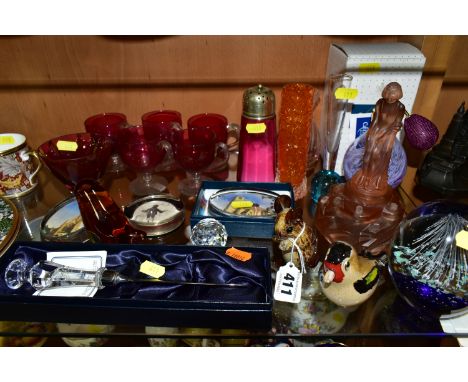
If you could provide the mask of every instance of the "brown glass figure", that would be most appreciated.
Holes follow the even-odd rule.
[[[382,97],[376,104],[371,126],[366,134],[366,141],[362,167],[353,176],[347,183],[333,186],[329,194],[320,199],[316,214],[316,227],[328,242],[341,241],[348,242],[359,251],[364,250],[377,254],[386,250],[397,226],[403,217],[404,211],[397,192],[388,185],[388,168],[396,135],[401,128],[405,112],[405,107],[399,100],[403,95],[401,87],[398,83],[392,82],[385,87],[382,93]]]

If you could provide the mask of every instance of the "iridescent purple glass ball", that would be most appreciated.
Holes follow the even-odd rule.
[[[431,121],[424,117],[417,114],[413,114],[406,118],[404,122],[404,128],[406,135],[406,137],[411,146],[419,150],[428,150],[434,146],[438,139],[439,135],[438,129]]]

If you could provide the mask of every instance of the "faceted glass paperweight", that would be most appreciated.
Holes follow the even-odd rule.
[[[318,203],[320,197],[327,195],[331,185],[345,182],[345,178],[334,171],[330,170],[320,170],[314,177],[312,181],[311,191],[312,193],[312,199],[314,203]]]
[[[193,227],[191,235],[191,239],[192,243],[196,245],[215,246],[225,246],[227,242],[228,235],[225,226],[217,220],[212,218],[207,218],[201,220]]]

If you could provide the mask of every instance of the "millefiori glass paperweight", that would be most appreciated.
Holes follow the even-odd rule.
[[[448,213],[441,213],[442,208],[434,208],[433,202],[431,209],[435,213],[427,214],[427,208],[419,208],[420,216],[412,217],[401,224],[399,232],[393,243],[389,266],[393,280],[400,294],[410,305],[426,315],[439,316],[443,314],[457,314],[468,307],[468,252],[460,242],[458,235],[468,229],[468,217],[466,206],[460,205],[458,209]]]

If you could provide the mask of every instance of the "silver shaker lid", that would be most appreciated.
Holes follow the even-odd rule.
[[[250,118],[267,118],[275,116],[275,96],[272,90],[260,84],[244,91],[243,98],[243,115]]]

